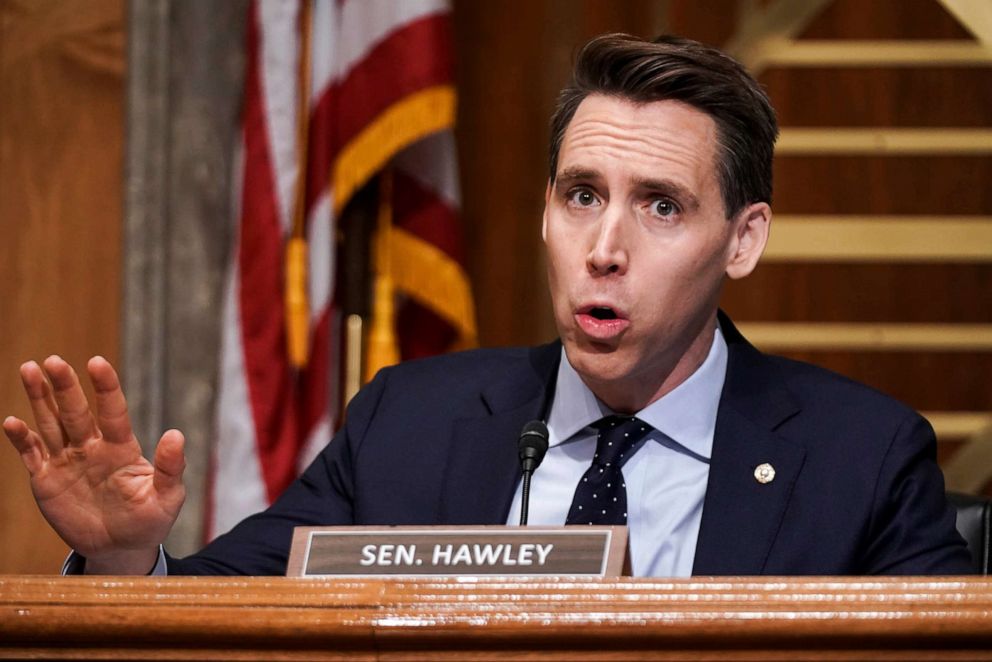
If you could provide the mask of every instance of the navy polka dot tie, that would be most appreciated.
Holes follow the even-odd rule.
[[[598,431],[596,451],[591,465],[578,483],[567,519],[565,524],[627,525],[627,497],[625,480],[621,471],[622,465],[629,457],[634,446],[652,431],[651,426],[632,416],[608,416],[592,424]]]

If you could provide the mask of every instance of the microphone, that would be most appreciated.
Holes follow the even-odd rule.
[[[518,443],[518,451],[522,472],[522,493],[520,525],[526,525],[528,520],[530,484],[532,474],[541,463],[549,447],[549,435],[547,427],[544,423],[538,420],[534,420],[526,423],[521,432]]]

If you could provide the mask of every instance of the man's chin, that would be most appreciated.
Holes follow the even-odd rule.
[[[578,354],[593,356],[612,356],[622,351],[624,345],[622,336],[605,339],[592,338],[586,334],[575,334],[579,337],[566,337],[563,341],[570,357],[580,355]]]
[[[593,382],[606,384],[622,380],[629,374],[629,369],[623,349],[618,343],[583,342],[570,345],[566,343],[566,354],[571,365],[587,383]]]

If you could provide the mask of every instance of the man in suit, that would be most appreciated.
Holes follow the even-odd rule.
[[[542,230],[548,253],[549,283],[561,342],[529,350],[477,350],[383,370],[350,404],[346,424],[308,470],[270,509],[248,519],[193,557],[172,560],[158,550],[182,503],[182,435],[170,430],[160,440],[153,466],[141,458],[127,422],[126,406],[112,368],[99,358],[88,366],[97,391],[97,421],[91,418],[74,372],[56,357],[44,362],[52,387],[36,363],[21,367],[39,431],[9,417],[3,426],[32,474],[32,487],[43,511],[90,572],[135,572],[280,574],[284,572],[292,526],[326,524],[513,524],[520,507],[516,437],[527,420],[545,419],[552,447],[534,478],[531,523],[628,524],[634,575],[743,574],[912,574],[969,572],[968,556],[943,493],[932,430],[918,414],[882,395],[815,367],[763,355],[749,345],[717,307],[723,281],[749,275],[765,247],[771,216],[771,158],[777,131],[773,110],[760,87],[735,61],[701,44],[669,37],[652,42],[611,34],[588,43],[578,57],[572,83],[562,94],[552,124],[551,165]]]

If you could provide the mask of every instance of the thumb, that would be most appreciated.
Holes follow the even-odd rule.
[[[185,457],[183,452],[185,441],[184,435],[178,430],[172,429],[165,432],[160,439],[154,454],[154,475],[153,482],[156,489],[160,492],[175,489],[182,486],[182,475],[186,465]]]

